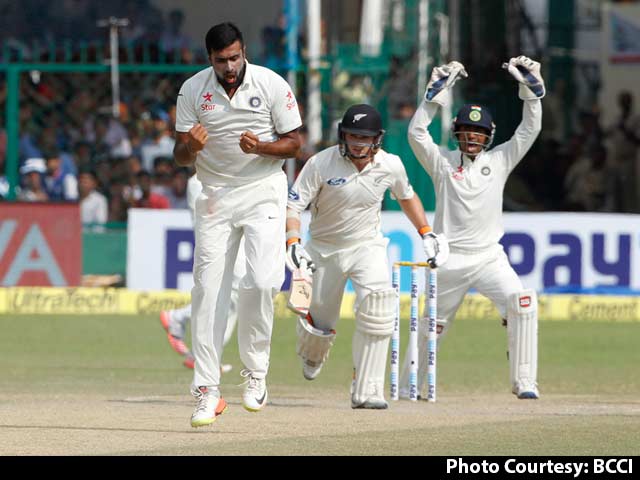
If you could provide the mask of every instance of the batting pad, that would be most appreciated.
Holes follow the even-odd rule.
[[[356,314],[356,328],[361,332],[372,335],[386,336],[390,336],[393,332],[395,313],[396,294],[394,289],[390,288],[371,292],[363,299],[358,308]]]
[[[388,348],[390,339],[390,335],[384,336],[367,334],[357,329],[354,333],[352,348],[354,367],[354,378],[352,388],[352,404],[361,404],[368,401],[374,401],[379,400],[384,402],[384,382]]]
[[[298,317],[297,330],[297,337],[296,353],[306,362],[310,362],[317,365],[321,364],[325,361],[334,342],[336,334],[334,331],[326,332],[316,328],[309,323],[306,318]]]
[[[537,355],[538,333],[537,300],[536,292],[530,288],[509,296],[507,310],[507,325],[509,344],[510,376],[513,387],[535,385],[537,380]]]

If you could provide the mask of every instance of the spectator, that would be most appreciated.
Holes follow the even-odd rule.
[[[77,179],[73,174],[66,172],[62,165],[62,160],[59,151],[55,150],[49,150],[45,156],[46,162],[46,175],[44,179],[45,188],[50,201],[74,201],[78,199],[78,188]]]
[[[185,168],[178,168],[173,173],[171,187],[166,196],[169,200],[170,208],[175,209],[184,209],[189,208],[187,197],[187,186],[189,178],[189,170]]]
[[[142,162],[143,169],[150,171],[153,167],[153,163],[156,157],[164,156],[172,158],[175,141],[172,134],[168,128],[168,124],[169,118],[167,113],[155,109],[150,115],[152,122],[150,134],[152,136],[144,142],[141,148]]]
[[[134,200],[132,206],[139,208],[162,209],[166,209],[170,208],[169,200],[165,196],[151,192],[151,176],[147,170],[141,170],[137,175],[138,184],[141,192],[141,198],[137,200]]]
[[[29,158],[20,169],[22,177],[22,187],[18,194],[18,200],[29,202],[45,202],[49,200],[47,193],[44,188],[43,183],[43,176],[47,170],[44,159],[40,158]]]
[[[108,218],[108,203],[106,197],[97,191],[97,187],[98,183],[96,174],[93,170],[85,169],[80,172],[78,185],[79,189],[81,220],[83,224],[93,224],[93,230],[101,230],[100,226],[94,224],[103,224],[107,222]]]
[[[181,32],[182,27],[184,20],[184,14],[182,10],[178,9],[169,11],[167,25],[161,36],[160,43],[162,50],[166,53],[173,53],[177,52],[182,58],[188,53],[192,46],[192,40],[188,35]]]
[[[638,166],[638,148],[640,144],[639,132],[640,128],[640,117],[633,112],[633,95],[628,91],[622,91],[618,96],[618,105],[620,109],[620,113],[616,121],[605,130],[605,135],[610,141],[611,155],[610,162],[614,170],[619,186],[619,207],[622,212],[636,213],[640,211],[640,203],[638,197],[638,185],[640,178]]]
[[[174,163],[172,158],[168,157],[155,157],[154,162],[152,192],[168,197],[168,195],[172,188],[172,179],[174,172]]]

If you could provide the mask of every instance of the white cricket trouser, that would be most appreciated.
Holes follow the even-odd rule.
[[[446,322],[446,330],[450,327],[466,293],[473,288],[491,300],[498,310],[502,318],[506,318],[507,308],[507,302],[510,295],[523,289],[521,281],[509,263],[502,246],[498,244],[489,250],[477,253],[462,253],[452,251],[446,263],[438,268],[438,284],[437,307],[438,319]]]
[[[347,279],[351,280],[356,296],[354,311],[366,296],[373,291],[391,287],[387,256],[387,245],[388,241],[385,239],[352,249],[338,251],[332,254],[323,256],[314,248],[313,240],[305,245],[305,249],[311,256],[316,266],[316,270],[313,275],[313,293],[309,312],[316,328],[326,330],[334,329],[339,318],[342,300]]]
[[[264,378],[268,370],[273,318],[273,298],[280,288],[284,280],[285,238],[285,214],[287,195],[287,180],[284,173],[279,173],[255,182],[238,187],[218,187],[203,185],[203,190],[196,202],[195,236],[194,285],[192,292],[192,348],[195,359],[194,386],[218,387],[220,380],[220,366],[230,301],[234,267],[241,239],[244,237],[244,248],[246,256],[246,273],[238,286],[238,338],[240,357],[245,367],[257,378]]]

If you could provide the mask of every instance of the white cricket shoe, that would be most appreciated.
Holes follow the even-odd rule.
[[[197,401],[196,407],[191,419],[191,426],[195,428],[212,424],[218,416],[224,413],[227,408],[227,404],[225,400],[219,396],[219,390],[210,389],[204,386],[201,386],[196,389],[192,389],[191,393],[196,397]]]
[[[241,376],[248,379],[244,382],[245,388],[243,395],[243,406],[247,411],[254,412],[258,412],[266,405],[268,397],[265,378],[257,378],[253,376],[251,371],[247,369],[243,369],[240,373]]]
[[[311,381],[317,377],[322,369],[323,365],[323,361],[317,364],[308,360],[303,361],[303,374],[304,378]]]
[[[512,387],[512,392],[516,395],[518,399],[539,399],[540,395],[537,386],[537,384],[529,382],[518,382]]]

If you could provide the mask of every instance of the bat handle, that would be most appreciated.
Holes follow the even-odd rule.
[[[506,70],[508,70],[509,66],[510,65],[506,62],[505,61],[502,65],[502,68]]]

